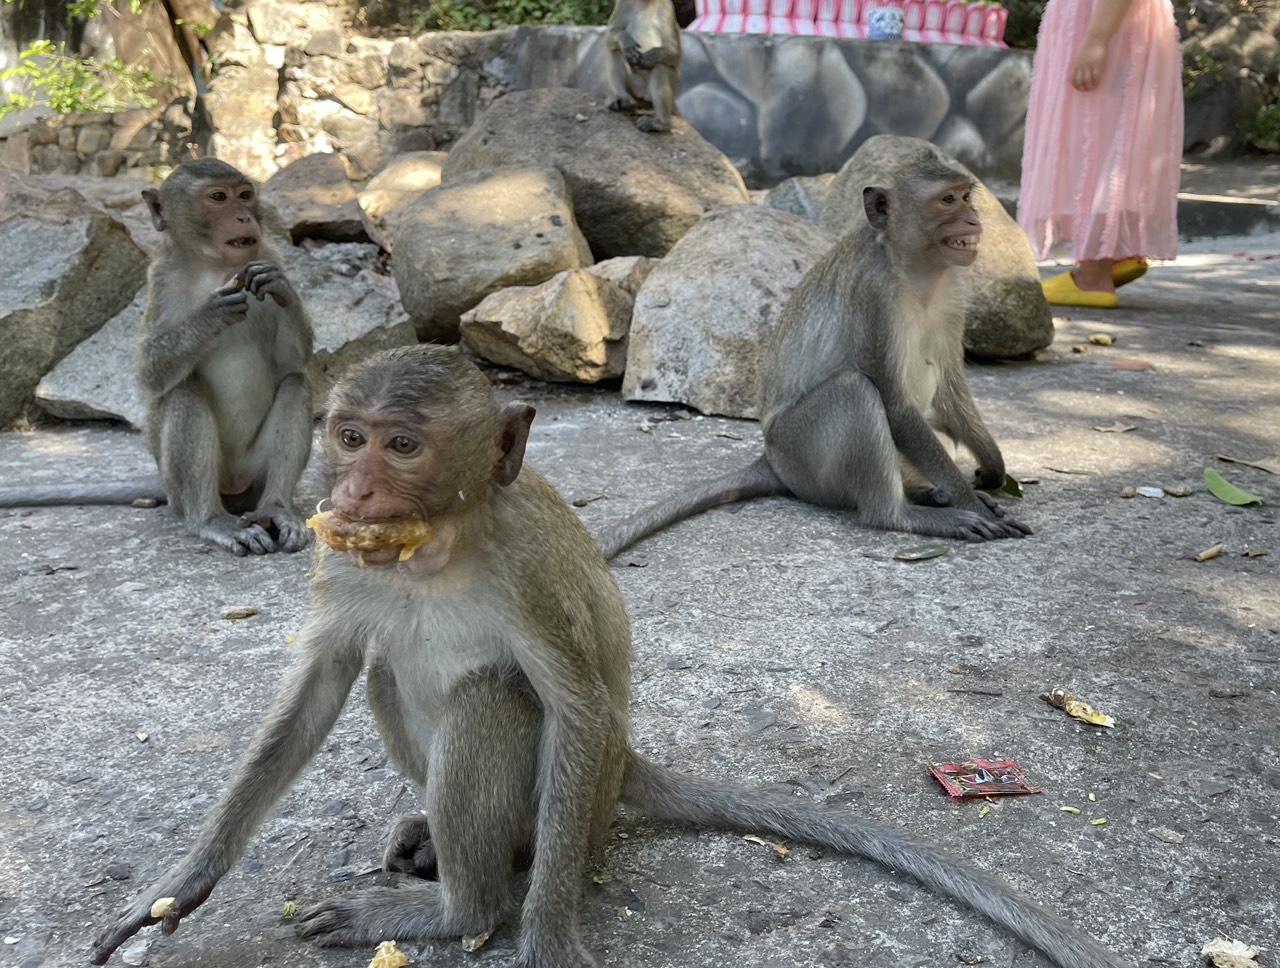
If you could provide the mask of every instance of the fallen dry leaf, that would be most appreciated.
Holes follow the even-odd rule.
[[[1079,354],[1083,354],[1087,352],[1089,348],[1086,344],[1075,344],[1071,346],[1071,352]]]
[[[785,861],[789,855],[790,851],[783,843],[778,843],[771,846],[776,856],[779,861]]]
[[[1192,556],[1194,561],[1203,562],[1219,557],[1223,553],[1224,547],[1224,543],[1220,542],[1213,546],[1198,553]]]
[[[1258,546],[1253,546],[1246,549],[1242,554],[1244,557],[1259,557],[1267,555],[1269,552],[1267,548]]]
[[[1125,433],[1136,429],[1136,425],[1129,425],[1116,421],[1109,425],[1096,425],[1092,428],[1096,431],[1107,433]]]
[[[739,433],[730,431],[720,431],[715,434],[716,437],[720,437],[732,440],[740,441],[744,439],[743,435]]]
[[[464,951],[471,952],[479,951],[488,941],[494,929],[491,928],[474,935],[464,935],[462,938],[462,946]]]
[[[1112,335],[1105,333],[1095,333],[1088,336],[1088,342],[1095,345],[1106,346],[1114,345],[1115,339]]]
[[[258,614],[259,610],[256,606],[248,605],[239,605],[237,606],[230,606],[222,610],[220,617],[224,620],[236,620],[245,619]]]
[[[1170,496],[1179,498],[1191,496],[1194,492],[1194,487],[1187,485],[1176,485],[1178,486],[1166,487],[1163,489],[1165,493]]]
[[[1149,829],[1148,833],[1160,840],[1173,844],[1179,844],[1183,843],[1185,839],[1185,835],[1177,832],[1165,826],[1157,826]]]
[[[580,508],[585,507],[594,502],[603,499],[607,497],[607,495],[602,493],[589,498],[576,498],[571,502],[574,507]]]
[[[1228,462],[1241,464],[1266,471],[1270,473],[1280,475],[1280,454],[1272,454],[1252,461],[1218,454],[1216,459]]]

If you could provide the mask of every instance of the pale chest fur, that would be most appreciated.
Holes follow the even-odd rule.
[[[909,399],[920,412],[926,413],[930,410],[941,383],[942,364],[946,358],[947,342],[951,335],[945,320],[935,319],[924,306],[917,305],[905,307],[903,322],[900,332],[899,361],[902,384]]]
[[[277,383],[274,360],[279,310],[270,297],[261,302],[250,295],[248,313],[245,319],[230,326],[215,337],[195,371],[215,401],[215,411],[219,417],[220,438],[225,442],[249,442],[256,434],[272,403]]]
[[[382,661],[391,669],[408,707],[423,713],[430,724],[453,686],[468,674],[491,667],[513,665],[523,627],[512,601],[488,575],[450,575],[447,580],[409,580],[383,569],[356,572],[359,581],[372,581],[379,587],[358,598],[377,604],[349,617],[368,632],[369,659]]]

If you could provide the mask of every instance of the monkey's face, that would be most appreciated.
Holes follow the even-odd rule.
[[[204,180],[195,187],[192,200],[197,228],[196,242],[204,256],[214,265],[231,272],[258,257],[260,238],[256,191],[252,183],[246,181]]]
[[[926,209],[933,228],[930,234],[934,247],[945,264],[960,267],[971,266],[976,259],[981,232],[981,223],[971,199],[972,186],[967,181],[945,185],[928,199]]]

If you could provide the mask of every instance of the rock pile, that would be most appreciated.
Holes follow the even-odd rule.
[[[301,244],[283,245],[285,266],[316,324],[317,350],[310,374],[321,405],[328,387],[349,363],[378,348],[419,340],[463,341],[472,353],[545,380],[591,383],[620,379],[628,399],[679,402],[713,414],[755,417],[759,355],[790,292],[846,228],[860,223],[862,185],[892,182],[899,158],[917,145],[916,139],[872,138],[837,175],[782,185],[757,206],[726,158],[684,123],[668,135],[645,135],[593,94],[567,88],[509,94],[495,103],[448,153],[416,152],[398,156],[361,189],[348,162],[334,153],[306,156],[281,170],[263,185],[265,227]],[[7,383],[1,418],[10,423],[32,399],[54,415],[142,420],[142,406],[131,379],[133,343],[143,308],[142,278],[147,254],[157,242],[133,183],[73,179],[61,185],[35,177],[12,178],[0,216],[0,244],[5,250],[41,252],[0,312],[7,369],[23,376]],[[984,356],[1023,355],[1051,341],[1052,326],[1026,242],[995,200],[981,188],[979,204],[987,229],[979,264],[968,272],[974,301],[965,342]]]

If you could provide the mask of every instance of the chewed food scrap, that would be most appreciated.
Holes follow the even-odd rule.
[[[405,953],[397,948],[395,940],[381,942],[375,952],[368,968],[404,968],[408,963],[408,959]]]
[[[1072,717],[1091,724],[1110,728],[1114,728],[1114,721],[1112,717],[1096,710],[1087,703],[1079,699],[1065,690],[1058,688],[1048,693],[1040,694],[1039,698],[1054,707],[1062,710]]]
[[[1032,785],[1024,769],[1013,759],[1009,758],[996,760],[977,758],[961,762],[940,762],[927,764],[930,770],[952,797],[983,797],[999,795],[1026,794],[1041,793],[1042,789]]]
[[[314,531],[318,538],[335,550],[354,553],[362,565],[365,551],[377,551],[400,546],[399,561],[408,560],[418,548],[431,540],[434,531],[426,521],[407,519],[383,522],[358,522],[336,511],[330,510],[317,513],[305,522],[306,526]]]

